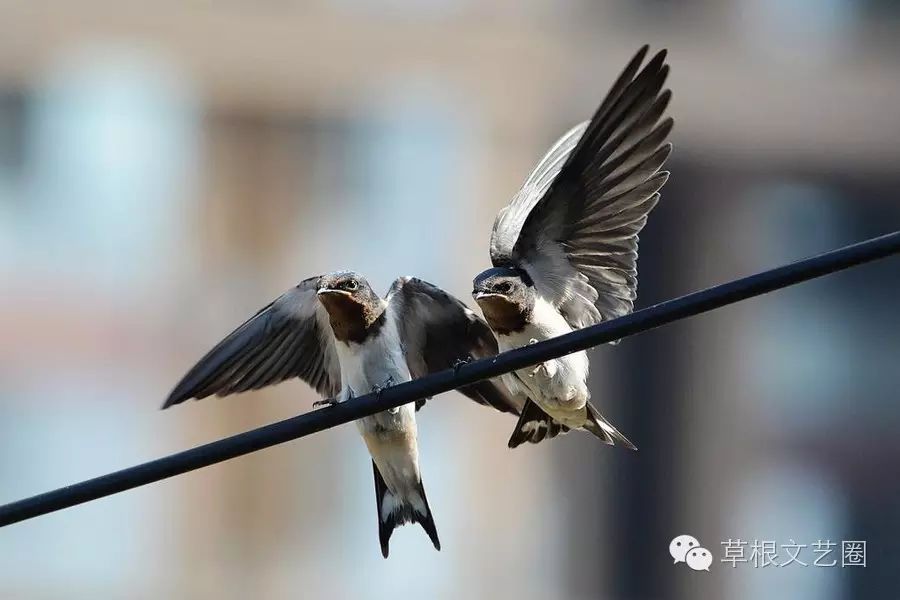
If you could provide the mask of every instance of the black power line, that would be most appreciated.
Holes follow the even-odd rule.
[[[4,526],[121,492],[299,438],[426,397],[581,350],[646,331],[650,329],[844,269],[900,253],[900,231],[898,231],[652,306],[619,318],[529,346],[509,351],[492,358],[477,361],[385,389],[379,394],[368,394],[331,407],[318,410],[92,479],[0,506],[0,526]]]

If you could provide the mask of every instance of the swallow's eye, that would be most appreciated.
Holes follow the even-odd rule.
[[[354,291],[358,289],[359,285],[357,281],[353,279],[346,281],[343,286],[346,289],[350,291]]]
[[[498,293],[505,294],[509,293],[512,289],[512,285],[508,282],[502,282],[495,285],[494,288]]]

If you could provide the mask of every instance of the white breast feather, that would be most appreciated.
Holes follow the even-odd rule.
[[[350,343],[337,342],[336,346],[341,369],[342,387],[349,387],[355,396],[367,394],[376,386],[384,385],[389,378],[393,378],[393,385],[410,380],[410,374],[403,355],[398,327],[392,313],[385,314],[385,321],[379,333],[366,339],[363,343],[348,342]]]
[[[527,394],[546,410],[551,407],[556,408],[556,402],[549,397],[564,395],[570,390],[582,390],[585,402],[587,398],[586,383],[589,367],[589,361],[585,352],[579,352],[543,363],[548,367],[545,372],[551,375],[550,380],[541,381],[540,377],[530,376],[535,367],[530,367],[517,371],[516,382],[510,381],[511,376],[504,376],[505,383],[511,389],[524,387]],[[498,335],[499,350],[503,351],[528,345],[533,340],[542,341],[571,332],[572,328],[558,311],[545,299],[538,297],[533,310],[531,320],[520,332],[514,332],[508,335]],[[575,406],[580,409],[584,405],[580,399]]]

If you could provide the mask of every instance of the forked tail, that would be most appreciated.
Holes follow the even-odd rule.
[[[418,482],[417,487],[410,497],[402,498],[389,490],[374,461],[373,466],[378,516],[379,538],[382,553],[385,559],[389,554],[389,541],[394,529],[403,524],[412,522],[420,524],[431,540],[436,550],[441,550],[440,543],[434,522],[421,479]]]
[[[550,439],[568,431],[568,428],[555,421],[536,404],[528,398],[524,405],[517,423],[508,443],[508,447],[514,448],[525,442],[538,443],[546,439]]]
[[[529,399],[525,403],[515,428],[508,442],[509,448],[514,448],[525,442],[538,443],[546,439],[550,439],[570,430],[567,426],[563,425],[556,421],[546,413],[535,403]],[[638,450],[632,443],[607,420],[588,402],[586,406],[586,419],[582,428],[599,438],[608,445],[620,445],[633,450]]]
[[[600,439],[605,443],[611,445],[620,445],[636,451],[637,447],[620,432],[588,402],[586,405],[587,413],[587,421],[584,426],[585,429]]]

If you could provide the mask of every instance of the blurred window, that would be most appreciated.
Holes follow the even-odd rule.
[[[109,50],[79,53],[71,61],[58,66],[38,92],[28,110],[25,163],[29,212],[20,224],[20,241],[28,268],[74,274],[94,280],[94,284],[125,295],[143,291],[122,284],[122,279],[140,268],[142,281],[162,280],[179,259],[175,252],[185,219],[172,218],[171,213],[184,210],[196,155],[195,117],[178,77],[167,65],[147,56]]]

